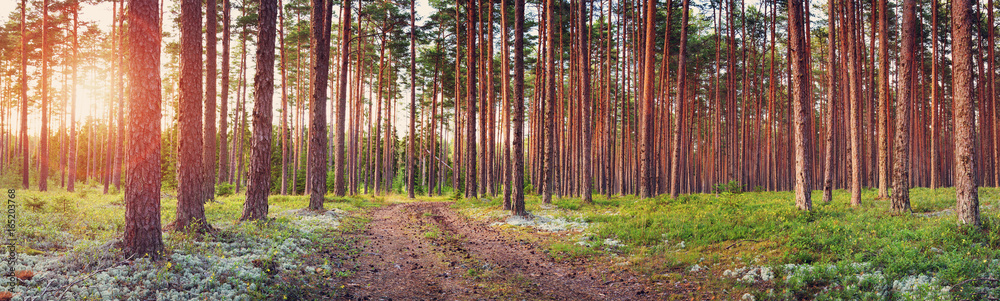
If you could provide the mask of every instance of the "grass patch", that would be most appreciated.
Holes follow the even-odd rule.
[[[633,269],[654,278],[680,273],[685,275],[696,264],[718,275],[726,269],[751,266],[772,267],[776,275],[765,288],[726,278],[708,277],[709,287],[744,287],[751,289],[771,290],[772,294],[757,292],[761,298],[880,299],[927,295],[929,291],[955,287],[949,294],[959,299],[979,299],[1000,296],[1000,291],[977,279],[1000,276],[1000,210],[1000,188],[979,188],[983,230],[975,230],[959,225],[954,213],[955,193],[954,188],[915,188],[910,191],[913,214],[898,215],[890,210],[888,200],[879,200],[875,189],[865,189],[862,193],[862,207],[849,206],[850,192],[836,189],[832,203],[821,203],[821,191],[813,191],[814,211],[803,212],[794,208],[794,195],[790,192],[753,192],[683,195],[675,200],[666,195],[645,199],[634,196],[612,196],[594,195],[594,204],[586,204],[577,198],[555,198],[551,205],[542,203],[537,196],[526,196],[526,207],[531,213],[582,219],[589,224],[587,231],[591,247],[576,244],[572,236],[548,243],[546,248],[551,256],[562,259],[602,256],[603,242],[610,239],[624,245],[613,249],[613,253],[628,255]],[[492,219],[492,215],[480,212],[498,212],[500,204],[489,200],[463,200],[455,201],[454,208]],[[808,274],[791,267],[814,267]],[[864,264],[862,269],[851,264]]]

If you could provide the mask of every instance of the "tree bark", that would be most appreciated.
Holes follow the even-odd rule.
[[[415,0],[410,0],[410,6],[411,10],[410,15],[410,78],[410,111],[409,130],[408,134],[409,138],[407,153],[407,181],[408,199],[415,199],[414,186],[415,177],[414,168],[414,163],[416,136],[415,128],[416,112],[415,89],[416,84],[415,61],[416,56],[415,41]]]
[[[27,56],[26,13],[26,0],[21,0],[21,41],[21,48],[20,54],[21,64],[20,93],[20,124],[19,131],[20,140],[19,144],[22,163],[21,167],[22,189],[29,189],[29,152],[27,128],[28,105],[27,90],[27,81],[28,75],[26,70],[27,64]]]
[[[939,139],[940,127],[940,122],[938,119],[939,112],[938,97],[940,88],[938,84],[937,54],[938,44],[937,28],[938,0],[931,0],[932,19],[931,42],[932,51],[931,64],[932,73],[931,78],[931,97],[930,112],[931,120],[929,125],[931,133],[930,138],[930,189],[936,189],[940,183],[939,175],[941,170],[939,165],[940,151]]]
[[[229,91],[229,78],[230,28],[230,5],[229,0],[223,0],[223,34],[222,47],[223,51],[222,58],[222,75],[219,120],[219,139],[218,174],[218,182],[226,182],[229,178],[229,150],[227,146],[228,136],[228,113]]]
[[[513,104],[514,112],[512,117],[513,127],[513,139],[512,148],[513,168],[511,174],[511,180],[513,188],[511,211],[512,215],[527,216],[525,209],[524,196],[524,153],[523,132],[524,110],[524,51],[523,47],[524,27],[524,8],[525,0],[514,0],[515,4],[514,45],[514,65]]]
[[[580,37],[579,44],[581,76],[580,91],[583,107],[582,129],[583,131],[583,147],[582,168],[583,186],[581,190],[583,202],[588,204],[592,202],[592,188],[593,184],[592,163],[592,110],[593,102],[591,98],[590,52],[589,42],[588,21],[586,7],[586,1],[579,1],[579,13],[578,17],[580,21],[579,33]]]
[[[654,123],[653,116],[654,109],[655,71],[655,21],[657,0],[647,0],[645,7],[645,23],[643,27],[645,28],[643,73],[642,100],[641,114],[639,146],[640,165],[639,186],[639,194],[641,198],[648,198],[652,196],[650,189],[651,180],[654,175],[653,166]]]
[[[878,75],[878,98],[879,96],[877,133],[878,137],[877,141],[878,161],[878,198],[885,199],[889,197],[888,189],[889,183],[889,165],[888,110],[890,102],[889,86],[888,39],[888,27],[886,15],[887,7],[886,0],[879,0],[878,5],[878,23],[879,41],[878,58],[879,62]]]
[[[214,199],[215,190],[214,186],[216,173],[216,150],[217,144],[216,137],[217,133],[215,116],[216,112],[217,93],[216,89],[217,79],[217,49],[216,51],[217,39],[216,35],[217,29],[217,19],[216,0],[206,0],[206,27],[205,31],[206,41],[206,56],[205,60],[206,66],[204,108],[203,158],[206,175],[204,184],[205,188],[206,199]]]
[[[686,100],[686,61],[687,31],[689,8],[689,0],[684,0],[684,5],[682,14],[681,33],[678,56],[677,109],[677,115],[674,126],[675,130],[672,144],[673,148],[670,182],[671,197],[675,200],[678,196],[680,187],[679,179],[681,175],[680,164],[684,160],[681,145],[681,140],[684,133],[685,106]]]
[[[311,0],[311,31],[310,42],[311,46],[310,75],[310,99],[309,112],[310,116],[307,173],[307,178],[310,195],[308,209],[313,210],[323,210],[324,195],[326,191],[327,166],[326,161],[327,142],[326,137],[326,105],[327,99],[326,90],[328,81],[329,69],[330,31],[332,14],[331,13],[332,0]]]
[[[78,17],[80,9],[80,3],[76,2],[73,8],[73,41],[71,103],[70,108],[71,112],[69,121],[70,125],[68,153],[68,181],[66,188],[68,192],[74,192],[76,179],[77,167],[77,144],[76,121],[76,105],[78,76],[79,55],[78,32]],[[3,145],[5,155],[6,155],[7,146]],[[4,140],[6,142],[6,134]]]
[[[954,152],[955,158],[954,182],[957,200],[956,210],[959,220],[964,224],[972,225],[977,228],[981,227],[977,186],[975,180],[976,170],[974,149],[976,137],[973,92],[973,81],[972,34],[973,20],[972,11],[973,5],[970,0],[953,0],[951,5],[954,67],[953,84],[955,132],[954,140],[955,146]]]
[[[48,122],[49,118],[48,97],[48,61],[50,58],[47,38],[48,34],[48,12],[49,0],[43,0],[41,52],[41,71],[42,75],[40,84],[41,96],[40,108],[41,112],[41,127],[39,141],[39,150],[37,156],[39,163],[39,191],[47,191],[48,175]],[[114,117],[109,116],[109,120]]]
[[[801,210],[812,210],[811,193],[811,157],[809,135],[809,112],[812,107],[808,100],[806,82],[807,65],[805,35],[803,31],[803,0],[788,0],[789,39],[791,64],[793,117],[794,126],[795,190],[796,207]]]
[[[253,133],[251,147],[250,171],[248,177],[247,195],[240,221],[266,219],[268,211],[268,197],[271,185],[272,109],[274,81],[274,71],[276,23],[278,5],[275,0],[261,0],[258,9],[258,45],[256,53],[255,96],[253,119]]]
[[[556,167],[554,130],[555,132],[555,115],[554,108],[556,104],[555,61],[555,46],[554,5],[553,0],[546,0],[545,8],[546,18],[546,44],[545,48],[546,56],[545,87],[546,91],[542,102],[544,127],[542,136],[544,146],[542,179],[541,181],[543,186],[542,191],[544,203],[551,203],[553,186],[555,182],[553,178]]]
[[[913,80],[914,72],[916,68],[914,54],[915,50],[916,20],[915,13],[916,0],[903,0],[902,9],[902,43],[900,52],[901,56],[899,76],[899,99],[896,105],[897,112],[896,117],[894,169],[893,186],[891,201],[891,209],[898,212],[910,211],[909,189],[910,185],[910,117],[911,107],[915,98]]]
[[[346,163],[344,142],[345,130],[346,107],[347,91],[347,83],[350,54],[351,20],[351,5],[350,0],[345,0],[342,5],[341,22],[341,52],[340,65],[339,84],[337,106],[337,117],[335,167],[335,181],[334,188],[336,196],[341,196],[345,195],[346,189],[346,185],[344,176]]]
[[[287,76],[284,27],[283,1],[279,0],[278,7],[278,21],[277,28],[279,39],[280,62],[281,76],[281,100],[282,104],[281,111],[281,174],[280,195],[288,195],[290,150],[289,140],[288,113]]]
[[[836,45],[836,33],[837,5],[836,0],[829,0],[828,13],[829,20],[828,61],[828,74],[829,78],[828,87],[828,99],[826,131],[827,129],[825,163],[825,167],[823,181],[823,202],[828,203],[832,200],[833,180],[833,171],[835,168],[836,160],[834,160],[834,140],[837,134],[835,121],[837,117],[837,92],[836,88],[838,80],[837,74]]]
[[[161,162],[161,101],[160,60],[160,31],[156,25],[159,21],[157,0],[132,0],[128,8],[127,17],[131,28],[127,33],[127,41],[132,47],[127,53],[129,83],[128,100],[129,125],[128,130],[129,142],[127,148],[128,156],[126,168],[126,186],[124,190],[125,210],[125,230],[121,248],[127,258],[148,257],[155,259],[162,258],[164,249],[161,234],[160,210]]]
[[[201,48],[201,3],[197,0],[182,0],[181,5],[181,52],[179,90],[180,94],[178,118],[179,135],[178,144],[178,198],[176,218],[172,228],[179,231],[192,230],[200,232],[208,230],[203,204],[206,199],[204,186],[205,178],[205,169],[203,165],[202,115]]]
[[[476,0],[469,0],[466,5],[467,7],[467,45],[466,49],[468,66],[467,65],[466,91],[468,100],[466,104],[466,126],[465,161],[466,165],[465,176],[465,198],[478,198],[477,185],[477,166],[476,134],[476,128],[477,92],[476,82],[477,62],[477,57],[476,41],[478,36],[476,22],[476,16],[478,16]]]

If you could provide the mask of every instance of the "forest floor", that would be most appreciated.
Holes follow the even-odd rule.
[[[550,205],[529,194],[526,204],[531,218],[514,217],[501,208],[502,196],[465,199],[455,196],[419,197],[413,201],[399,195],[326,197],[324,212],[305,211],[308,196],[270,196],[269,223],[239,223],[244,195],[235,193],[206,203],[206,217],[216,230],[208,235],[164,231],[165,261],[125,260],[114,246],[124,227],[122,193],[102,193],[100,185],[80,185],[77,192],[18,191],[16,270],[33,272],[12,287],[6,278],[0,278],[0,289],[14,292],[14,300],[553,300],[820,300],[853,299],[876,300],[980,300],[1000,297],[1000,191],[981,187],[982,231],[958,225],[954,213],[954,189],[912,189],[913,214],[898,215],[888,209],[888,201],[876,198],[875,191],[864,189],[862,207],[848,206],[849,192],[837,190],[831,203],[816,202],[811,213],[795,210],[790,192],[759,192],[683,195],[675,200],[665,196],[643,199],[632,196],[595,196],[593,203],[584,203],[578,198],[556,197]],[[173,221],[177,200],[168,191],[161,196],[161,223]]]
[[[341,297],[352,299],[375,300],[397,300],[410,299],[433,300],[474,299],[639,300],[660,299],[664,297],[664,291],[654,295],[648,287],[650,283],[627,270],[596,260],[556,261],[545,253],[539,243],[500,232],[487,224],[461,216],[445,202],[395,203],[372,212],[372,221],[366,230],[355,234],[362,237],[360,251],[354,259],[353,276],[342,280],[347,289],[343,291]]]

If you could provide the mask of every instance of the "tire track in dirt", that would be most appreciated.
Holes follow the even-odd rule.
[[[658,299],[664,296],[650,296],[643,281],[626,272],[614,272],[594,267],[557,262],[550,258],[534,243],[509,237],[480,222],[468,220],[449,208],[449,203],[401,203],[380,208],[372,213],[372,221],[364,232],[364,246],[354,259],[356,274],[345,280],[343,298],[361,300],[439,300],[506,299],[605,300],[641,300]]]

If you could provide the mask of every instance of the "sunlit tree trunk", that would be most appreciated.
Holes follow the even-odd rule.
[[[42,12],[41,65],[41,71],[42,75],[40,84],[41,96],[40,108],[41,112],[41,127],[39,141],[39,150],[37,156],[39,160],[39,191],[47,191],[48,175],[48,125],[49,115],[48,92],[48,62],[50,58],[48,43],[48,12],[49,0],[43,0],[42,4],[43,14]],[[114,117],[109,116],[109,121]],[[114,145],[110,142],[109,145]]]
[[[805,41],[806,33],[803,32],[803,0],[788,0],[789,35],[792,87],[793,92],[792,97],[794,126],[795,190],[796,207],[802,210],[812,210],[811,193],[811,158],[809,149],[811,141],[809,141],[809,112],[812,107],[808,100],[806,84],[807,72]]]
[[[128,43],[131,47],[127,53],[129,90],[128,88],[128,123],[128,155],[126,169],[126,186],[124,190],[125,207],[125,227],[121,248],[127,258],[145,257],[161,258],[164,248],[161,235],[160,213],[161,159],[160,155],[161,129],[160,42],[159,30],[155,31],[151,30],[158,21],[158,9],[156,0],[133,0],[129,3],[127,16],[130,26],[127,36]]]
[[[886,15],[887,7],[886,0],[878,0],[878,29],[879,41],[878,58],[879,62],[878,73],[878,92],[879,102],[878,109],[877,142],[878,158],[877,162],[878,172],[878,198],[884,199],[889,197],[888,191],[889,181],[889,159],[888,116],[890,100],[889,90],[888,35],[888,27]]]
[[[891,208],[895,211],[910,211],[909,191],[910,185],[910,112],[916,95],[913,83],[914,79],[915,61],[914,55],[915,50],[915,35],[917,35],[917,27],[915,14],[916,6],[915,0],[903,0],[902,9],[903,16],[902,23],[902,43],[900,52],[901,56],[899,75],[899,99],[896,105],[897,112],[896,116],[895,147],[893,185],[891,200]]]
[[[326,105],[327,97],[326,93],[329,71],[330,30],[332,14],[331,12],[332,0],[311,0],[311,25],[310,50],[311,56],[310,65],[310,115],[307,177],[310,199],[308,207],[311,210],[322,210],[326,185],[327,172],[326,157],[327,146],[326,133]]]
[[[344,142],[345,128],[347,89],[347,84],[350,54],[351,24],[351,5],[350,0],[345,0],[342,5],[341,20],[341,43],[339,85],[337,104],[336,155],[335,153],[334,190],[336,195],[341,196],[345,195],[346,185],[344,176],[346,163]]]
[[[205,171],[206,174],[204,183],[205,187],[206,198],[210,199],[214,198],[214,186],[216,174],[216,150],[217,144],[216,137],[217,133],[215,116],[216,112],[217,94],[217,66],[216,62],[217,56],[217,19],[216,0],[206,0],[206,26],[205,30],[206,42],[205,48],[206,52],[205,64],[206,62],[204,109],[203,155]]]
[[[837,5],[836,0],[830,0],[828,8],[829,25],[828,54],[828,99],[826,128],[827,132],[826,143],[825,147],[826,151],[824,162],[825,167],[823,181],[823,202],[827,203],[832,200],[833,180],[833,172],[836,162],[834,158],[834,140],[837,134],[835,121],[837,117],[837,85],[838,79],[837,75],[836,44],[836,33]]]
[[[476,17],[478,16],[476,0],[469,0],[466,5],[467,11],[467,39],[466,43],[467,59],[468,67],[467,65],[466,91],[468,100],[466,104],[466,126],[465,161],[466,165],[465,176],[465,198],[474,198],[478,197],[477,187],[477,161],[476,163],[477,154],[475,137],[476,132],[477,86],[476,88],[477,56],[476,41],[478,36],[476,22]]]
[[[290,147],[289,142],[288,113],[287,76],[284,27],[284,17],[283,0],[278,0],[278,19],[277,28],[279,39],[281,82],[281,100],[282,104],[281,111],[281,169],[281,174],[280,195],[288,195],[289,175]]]
[[[585,1],[580,1],[579,5],[580,31],[579,47],[580,55],[581,73],[580,93],[582,97],[583,111],[582,125],[583,135],[583,150],[582,167],[583,186],[581,190],[583,202],[588,203],[592,203],[592,188],[593,184],[592,163],[592,109],[593,103],[591,99],[590,51],[589,42],[588,21]]]
[[[863,130],[861,127],[861,102],[862,102],[860,82],[859,76],[861,76],[860,65],[858,54],[855,48],[859,36],[856,30],[859,24],[855,13],[858,9],[853,1],[848,1],[846,6],[847,10],[847,16],[845,23],[848,33],[845,40],[849,45],[849,49],[846,54],[848,66],[847,75],[849,89],[850,116],[849,120],[850,136],[850,147],[851,153],[850,157],[851,167],[851,199],[850,204],[853,206],[861,206],[862,172],[862,140]]]
[[[253,128],[250,165],[246,198],[240,220],[261,220],[267,218],[268,208],[268,197],[271,185],[272,111],[274,80],[274,52],[276,24],[278,5],[276,0],[261,0],[258,9],[258,37],[256,59],[256,73],[254,78],[255,98],[253,113]]]
[[[955,147],[954,151],[955,159],[954,181],[957,201],[956,210],[959,220],[964,224],[972,225],[977,228],[981,226],[977,186],[975,179],[975,142],[976,138],[972,75],[973,71],[972,47],[973,5],[970,0],[952,0],[952,29],[954,65],[953,70],[953,93],[955,134],[954,139]]]
[[[223,51],[222,56],[222,76],[219,119],[219,141],[218,145],[220,149],[218,159],[218,182],[226,182],[229,178],[229,150],[227,146],[228,134],[228,113],[229,91],[229,78],[230,34],[230,5],[229,0],[223,0],[223,34],[222,47]],[[284,65],[281,70],[284,72]]]
[[[208,230],[203,203],[206,199],[204,186],[205,170],[203,165],[202,130],[202,104],[201,17],[201,2],[196,0],[182,0],[181,5],[181,29],[180,50],[181,48],[178,119],[179,134],[178,149],[178,197],[176,219],[173,225],[174,229],[180,231],[191,229],[198,231]]]
[[[544,145],[542,178],[541,182],[543,186],[542,193],[544,203],[551,203],[554,181],[554,171],[556,167],[554,130],[555,132],[554,108],[556,104],[555,59],[555,39],[554,12],[555,9],[553,0],[546,0],[545,9],[546,30],[545,63],[545,87],[546,91],[542,103],[543,111],[542,120],[544,127],[542,134],[542,140]]]
[[[80,3],[78,2],[73,5],[73,35],[72,74],[71,98],[70,109],[71,110],[69,122],[70,122],[68,153],[68,181],[66,188],[68,192],[74,192],[76,179],[77,167],[77,144],[76,121],[76,105],[78,78],[79,53],[78,34],[78,17],[80,9]],[[5,155],[7,154],[6,150],[7,146],[3,145]],[[4,134],[4,141],[6,141],[6,134]],[[154,17],[157,16],[153,11]]]
[[[408,131],[409,140],[407,152],[407,184],[408,196],[411,200],[415,197],[414,188],[415,174],[414,170],[415,144],[416,131],[415,130],[416,112],[415,89],[416,83],[415,62],[416,58],[415,39],[415,0],[410,0],[410,65],[410,106],[409,108],[410,112],[409,133]]]
[[[655,30],[656,0],[647,0],[645,6],[644,23],[645,33],[643,72],[642,100],[641,113],[639,145],[639,168],[639,194],[641,198],[648,198],[652,196],[650,189],[652,179],[654,175],[653,163],[654,119],[653,114],[654,110],[655,70]]]
[[[513,167],[511,175],[511,180],[513,188],[511,207],[511,214],[521,216],[528,216],[525,210],[524,197],[524,187],[523,183],[524,171],[523,131],[524,111],[524,51],[523,47],[524,25],[524,8],[525,0],[514,0],[515,8],[514,16],[515,20],[514,27],[514,68],[513,98],[514,102],[513,106],[514,110],[512,118],[513,125],[512,142],[513,151],[512,155],[513,161]]]
[[[689,6],[688,0],[684,0],[681,25],[681,32],[678,56],[677,109],[677,115],[674,126],[675,130],[672,144],[673,150],[670,180],[670,192],[673,199],[677,199],[680,189],[680,164],[684,159],[681,141],[684,131],[685,108],[687,87],[686,64],[687,28],[688,24]]]
[[[27,46],[26,23],[26,0],[21,0],[20,41],[21,42],[20,49],[21,70],[20,85],[20,125],[19,129],[20,135],[19,150],[22,162],[21,166],[22,188],[29,189],[29,153],[27,127],[28,105],[27,91],[28,89],[27,80],[28,76],[27,71]]]
[[[936,189],[941,182],[940,177],[941,168],[940,163],[940,152],[941,148],[940,143],[941,122],[938,118],[938,96],[940,89],[938,85],[937,54],[937,16],[938,10],[937,6],[938,0],[931,0],[931,76],[931,120],[930,125],[931,135],[931,140],[930,144],[931,152],[930,164],[931,174],[930,185],[931,189]]]

